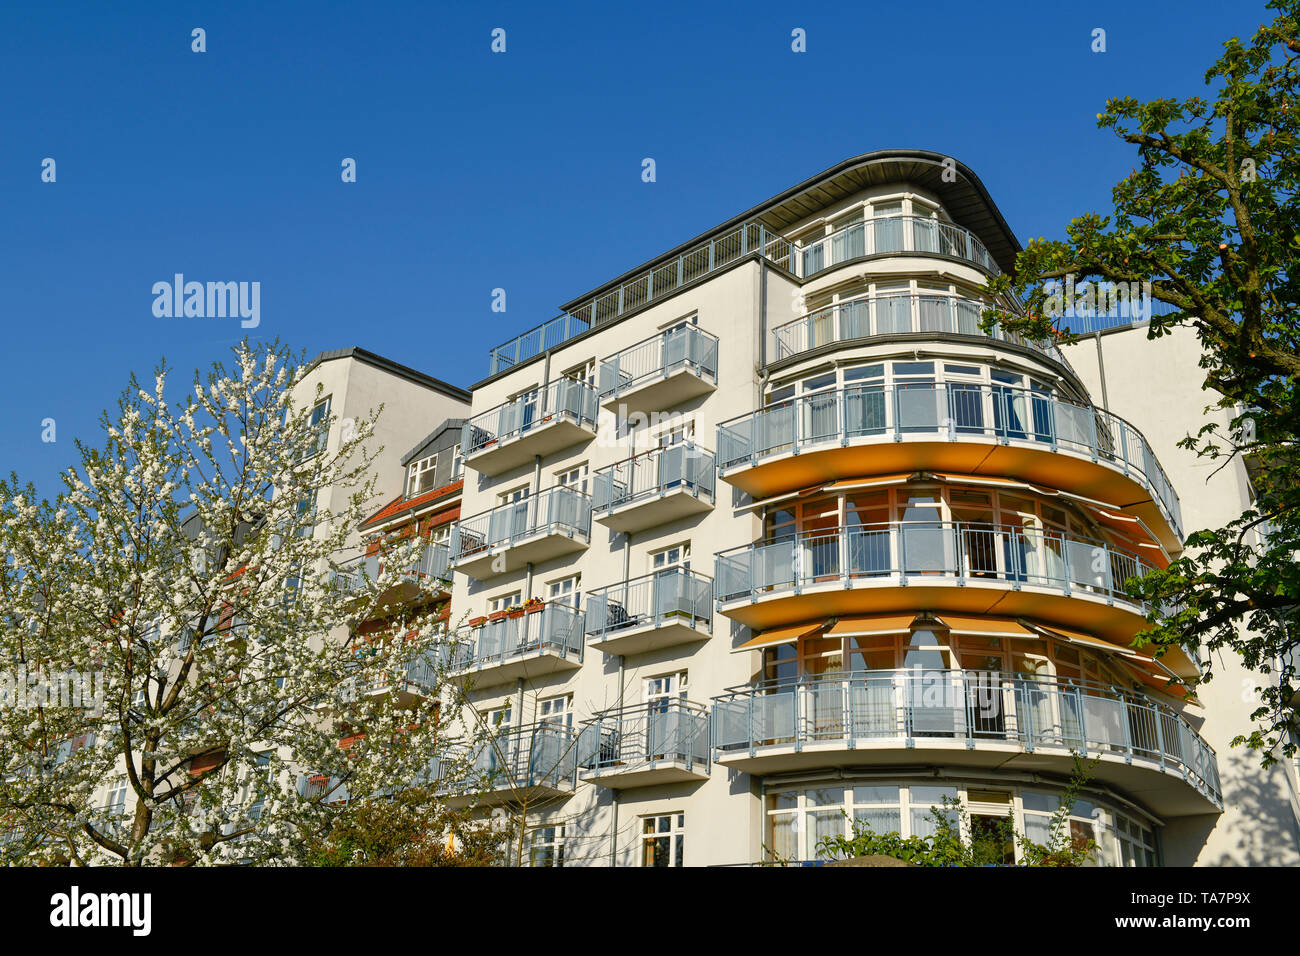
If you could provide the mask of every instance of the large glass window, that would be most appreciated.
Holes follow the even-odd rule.
[[[684,844],[685,834],[684,813],[671,813],[644,817],[642,821],[642,866],[651,867],[684,867]]]

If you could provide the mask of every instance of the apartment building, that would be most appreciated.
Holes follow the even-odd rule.
[[[504,781],[480,806],[526,802],[530,858],[537,864],[682,866],[816,860],[819,840],[863,820],[877,829],[926,834],[944,797],[960,800],[977,831],[1011,814],[1022,833],[1043,838],[1079,751],[1097,762],[1071,817],[1071,833],[1096,840],[1104,865],[1295,862],[1297,841],[1294,776],[1227,748],[1251,709],[1229,676],[1193,696],[1182,684],[1201,673],[1198,655],[1174,651],[1159,659],[1128,647],[1149,609],[1123,592],[1124,578],[1169,563],[1189,529],[1224,518],[1247,492],[1239,474],[1210,484],[1175,442],[1198,424],[1194,347],[1149,345],[1137,330],[1065,349],[978,327],[988,299],[985,279],[1013,266],[1019,243],[975,173],[939,153],[887,149],[849,159],[562,306],[562,315],[493,349],[460,438],[466,476],[460,517],[448,537],[455,613],[473,618],[456,636],[453,665],[477,711],[497,729],[499,745],[483,758]]]

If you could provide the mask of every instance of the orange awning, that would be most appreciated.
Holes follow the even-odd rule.
[[[1001,618],[970,616],[941,612],[938,616],[938,620],[949,629],[951,633],[959,635],[990,636],[998,636],[1035,639],[1040,636],[1015,620]]]
[[[904,614],[843,617],[836,620],[827,636],[852,637],[885,634],[895,634],[909,630],[916,615],[912,613]]]
[[[1160,660],[1129,647],[1114,644],[1080,632],[1058,627],[1047,628],[1037,624],[1028,626],[1051,637],[1091,649],[1110,653],[1119,657],[1146,683],[1171,693],[1176,691],[1186,695],[1188,690],[1177,674]],[[1178,683],[1173,687],[1166,687],[1170,678]]]
[[[810,636],[824,630],[830,625],[831,621],[826,620],[818,622],[801,624],[782,628],[776,628],[765,631],[731,650],[736,652],[787,643],[792,643],[803,637]]]

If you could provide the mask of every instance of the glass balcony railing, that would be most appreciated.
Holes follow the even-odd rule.
[[[789,254],[790,270],[802,278],[808,278],[850,260],[871,255],[906,253],[945,255],[971,262],[992,275],[1000,274],[1000,268],[979,239],[969,230],[950,222],[929,217],[893,215],[875,217],[848,225],[825,236],[791,248]]]
[[[878,217],[853,224],[802,245],[771,231],[760,222],[748,222],[721,236],[701,244],[668,261],[645,270],[567,313],[540,325],[491,350],[489,374],[495,374],[527,360],[579,334],[657,300],[750,254],[760,254],[776,266],[805,279],[852,259],[868,255],[900,253],[936,254],[963,259],[996,276],[1001,271],[980,240],[970,231],[953,223],[932,218],[901,215]]]
[[[584,541],[589,541],[592,509],[590,496],[566,486],[556,486],[542,492],[461,520],[451,527],[449,550],[451,563],[455,564],[499,548],[512,546],[523,540],[546,535],[559,535]]]
[[[591,720],[582,732],[588,736],[581,747],[583,767],[596,773],[628,772],[658,763],[673,762],[707,775],[709,767],[710,738],[708,712],[703,706],[680,699],[642,703],[606,712]]]
[[[450,580],[450,561],[448,544],[441,542],[431,542],[420,554],[413,567],[403,572],[402,579],[431,585],[435,582]],[[375,554],[353,560],[340,567],[333,575],[335,582],[345,591],[363,593],[379,579],[381,555]]]
[[[968,748],[978,750],[981,743],[1017,744],[1026,751],[1054,750],[1157,764],[1160,771],[1180,776],[1215,805],[1223,805],[1215,753],[1180,714],[1162,702],[1141,693],[1100,683],[992,671],[900,669],[865,671],[780,682],[767,682],[734,689],[713,700],[713,740],[719,762],[734,754],[754,754],[762,748],[843,742],[846,748],[866,749],[875,741],[911,740],[921,748],[927,740],[964,741]]]
[[[645,384],[667,377],[679,371],[689,371],[707,383],[717,384],[718,339],[696,326],[688,325],[660,333],[601,361],[598,378],[599,399],[602,403],[618,399],[620,395],[634,390]]]
[[[995,327],[990,335],[979,328],[983,312],[990,304],[975,299],[937,294],[890,294],[854,298],[842,301],[776,327],[772,331],[772,361],[777,362],[824,346],[877,336],[904,336],[917,333],[941,333],[974,336],[1012,343],[1035,351],[1067,368],[1072,368],[1064,355],[1053,342],[1031,340]]]
[[[562,377],[541,388],[536,389],[471,418],[462,428],[462,447],[465,457],[469,458],[502,443],[518,440],[546,425],[563,421],[595,432],[597,409],[596,392],[592,386],[576,379]]]
[[[585,627],[589,640],[594,642],[605,641],[629,631],[678,623],[693,627],[701,623],[707,628],[711,625],[714,597],[713,580],[682,567],[653,573],[618,584],[592,591],[588,594]]]
[[[1177,538],[1182,537],[1179,501],[1173,487],[1145,438],[1127,421],[1100,409],[1055,398],[1046,391],[992,385],[928,382],[911,384],[850,386],[789,399],[718,425],[718,466],[722,478],[731,470],[759,465],[768,458],[818,449],[931,435],[954,442],[965,438],[1032,443],[1052,452],[1067,450],[1107,464],[1144,485]]]
[[[416,691],[427,695],[438,692],[448,653],[448,644],[439,644],[434,648],[408,662],[404,667],[395,672],[385,668],[374,668],[366,675],[357,674],[350,677],[342,687],[341,699],[347,703],[361,696],[391,689]]]
[[[661,497],[675,490],[682,490],[710,503],[714,501],[716,468],[714,453],[689,441],[648,451],[595,471],[592,482],[592,510],[597,513],[612,511]]]
[[[716,593],[719,604],[779,595],[824,583],[860,587],[876,577],[890,581],[915,575],[947,577],[971,582],[1002,581],[1015,588],[1028,585],[1055,590],[1066,596],[1076,592],[1092,593],[1145,614],[1149,606],[1124,592],[1125,580],[1147,574],[1153,567],[1137,555],[1097,540],[1056,532],[1037,532],[979,523],[917,521],[869,525],[790,535],[772,542],[747,545],[716,554]]]
[[[447,757],[434,760],[418,782],[435,782],[443,792],[473,794],[536,788],[571,790],[576,786],[579,761],[578,736],[572,728],[554,722],[542,722],[530,725],[496,730],[471,750],[463,745],[449,745]]]
[[[524,657],[547,654],[581,663],[583,650],[583,615],[576,609],[562,604],[547,604],[539,611],[487,622],[481,626],[461,629],[448,666],[452,672],[480,671],[501,666]]]

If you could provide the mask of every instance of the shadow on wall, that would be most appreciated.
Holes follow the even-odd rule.
[[[1164,863],[1169,866],[1300,866],[1300,822],[1288,798],[1284,767],[1277,766],[1267,771],[1261,770],[1259,754],[1233,747],[1227,754],[1220,754],[1220,777],[1223,782],[1224,814],[1197,816],[1170,820],[1164,831]]]

